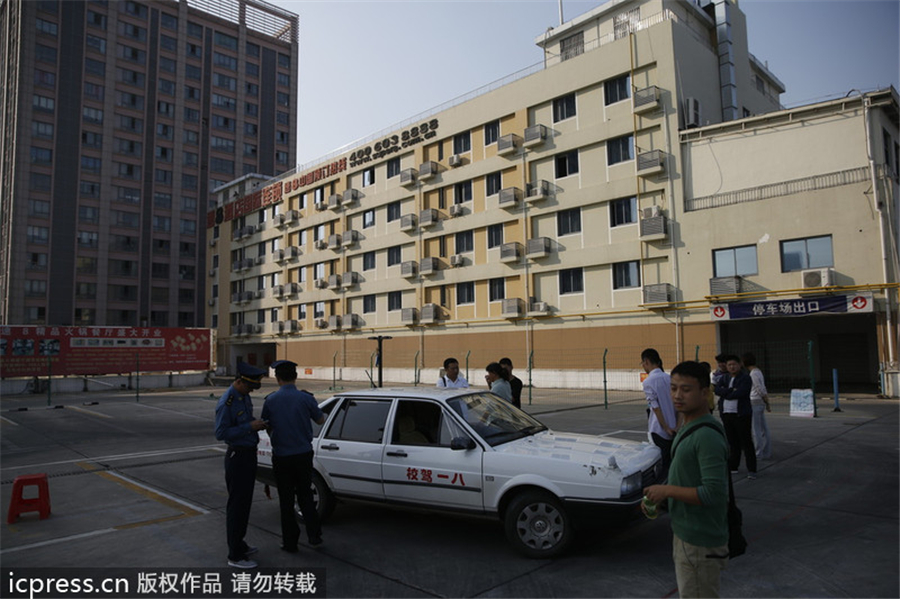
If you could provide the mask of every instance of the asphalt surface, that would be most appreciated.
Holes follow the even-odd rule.
[[[200,571],[225,568],[225,488],[222,466],[223,447],[213,437],[214,405],[223,388],[200,387],[142,392],[140,398],[119,391],[54,396],[48,409],[46,396],[6,396],[0,399],[0,493],[4,512],[9,507],[13,479],[20,474],[48,474],[53,514],[43,521],[33,512],[0,527],[0,565],[5,571],[36,567],[51,575],[58,568],[122,568],[145,571],[188,568]],[[820,399],[818,418],[790,417],[786,398],[776,398],[768,422],[774,441],[774,458],[760,463],[758,480],[747,480],[744,466],[735,478],[736,499],[744,514],[744,533],[750,543],[747,554],[734,560],[722,576],[723,597],[898,597],[900,462],[898,447],[898,401],[856,396],[841,399],[842,412],[832,412],[833,399]],[[515,553],[505,540],[500,521],[354,502],[341,502],[324,528],[325,544],[316,550],[302,544],[299,554],[281,553],[277,499],[267,499],[262,485],[257,485],[247,540],[261,549],[255,557],[262,567],[294,572],[316,567],[326,574],[319,594],[336,597],[677,597],[668,517],[582,528],[572,551],[555,560],[528,560]],[[537,391],[527,410],[555,430],[646,439],[645,406],[638,393],[612,393],[605,408],[602,393]],[[329,396],[328,382],[303,381],[321,400]],[[271,384],[256,394],[258,410]]]

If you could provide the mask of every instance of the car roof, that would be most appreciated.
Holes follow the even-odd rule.
[[[475,393],[489,393],[488,389],[458,388],[418,387],[397,387],[395,388],[374,388],[355,390],[335,393],[333,397],[378,398],[428,399],[445,402],[454,398]]]

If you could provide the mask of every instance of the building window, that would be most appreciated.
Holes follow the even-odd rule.
[[[457,232],[455,236],[455,243],[456,253],[459,254],[466,252],[470,252],[474,251],[473,231],[465,231]]]
[[[629,261],[613,264],[613,289],[635,288],[640,286],[639,261]]]
[[[456,284],[456,301],[457,305],[471,304],[475,302],[475,291],[474,282],[465,282]]]
[[[396,311],[402,309],[402,291],[393,291],[388,293],[388,311]]]
[[[713,250],[713,255],[714,277],[720,277],[741,276],[754,275],[758,274],[757,255],[757,249],[755,245],[744,246]]]
[[[581,233],[581,228],[580,207],[570,209],[561,211],[557,213],[557,235],[561,237],[567,235]]]
[[[499,136],[500,128],[500,124],[499,119],[491,122],[484,125],[484,133],[485,145],[490,145],[497,142]]]
[[[375,167],[371,167],[364,170],[362,174],[362,186],[364,187],[372,185],[375,183]]]
[[[259,65],[258,65],[249,61],[245,63],[245,72],[247,76],[258,77],[259,75]]]
[[[56,62],[56,49],[52,47],[41,44],[36,44],[36,60],[52,64]]]
[[[832,235],[792,240],[780,242],[782,272],[789,272],[812,268],[834,267],[832,240]]]
[[[83,117],[85,122],[98,124],[102,124],[103,120],[103,112],[102,110],[85,106],[83,109]]]
[[[373,294],[363,296],[363,313],[372,313],[376,311],[376,296]]]
[[[49,229],[45,227],[33,226],[27,226],[26,236],[27,242],[33,244],[39,244],[44,245],[48,243],[49,237]]]
[[[31,164],[43,166],[50,166],[52,163],[52,150],[33,146],[30,148],[31,152]],[[97,161],[97,172],[99,172],[99,159],[90,159]],[[82,157],[82,169],[84,170],[84,157]]]
[[[574,92],[553,100],[553,121],[558,122],[576,116],[576,98]]]
[[[565,61],[580,55],[584,52],[584,32],[578,32],[570,36],[560,39],[560,50],[561,60]]]
[[[389,179],[399,175],[400,173],[400,167],[401,165],[399,156],[388,160],[387,163],[387,178]]]
[[[96,232],[82,231],[78,231],[77,236],[77,242],[79,247],[86,248],[98,248],[98,240],[99,234]]]
[[[399,220],[401,217],[401,201],[396,201],[387,205],[387,222],[391,222],[395,220]]]
[[[28,199],[28,214],[30,217],[49,218],[51,211],[51,205],[49,201],[32,199]]]
[[[278,66],[281,68],[290,69],[291,63],[291,59],[289,55],[278,53]]]
[[[102,160],[98,158],[86,156],[81,156],[81,171],[87,173],[98,174],[101,172],[102,164]]]
[[[610,201],[610,226],[615,227],[628,224],[637,223],[637,203],[634,197]]]
[[[487,248],[493,248],[502,245],[503,241],[503,224],[495,224],[493,225],[489,225],[487,231]]]
[[[611,139],[607,141],[607,155],[608,165],[612,165],[634,159],[634,154],[633,135],[628,135],[622,137]]]
[[[33,109],[41,111],[49,112],[53,112],[55,108],[55,100],[52,98],[35,94],[33,97]]]
[[[368,251],[363,254],[363,271],[373,270],[375,267],[376,256],[374,251]]]
[[[493,302],[501,300],[505,298],[505,279],[501,278],[497,278],[489,280],[489,301]]]
[[[387,253],[387,265],[392,266],[401,263],[402,259],[402,250],[401,246],[393,246],[388,248]]]
[[[502,176],[501,172],[494,172],[496,173],[491,173],[486,176],[486,188],[485,190],[486,196],[491,196],[499,193],[502,186]]]
[[[169,232],[171,229],[171,218],[157,215],[153,217],[153,230],[159,232]]]
[[[460,204],[468,201],[472,201],[473,197],[472,186],[472,181],[470,180],[455,184],[454,189],[454,204]]]
[[[178,20],[175,16],[162,12],[160,15],[160,23],[162,27],[170,30],[177,31],[178,27]]]
[[[107,26],[107,19],[106,15],[93,11],[89,10],[88,9],[86,17],[86,22],[88,26],[106,30]]]
[[[560,295],[567,294],[582,293],[584,289],[583,280],[583,268],[573,268],[571,269],[564,269],[559,271],[559,291]]]
[[[470,132],[468,131],[455,135],[453,141],[454,154],[462,154],[471,150],[471,139]]]
[[[363,228],[369,228],[375,225],[375,209],[368,209],[363,214]]]
[[[106,45],[107,43],[105,39],[100,37],[88,34],[86,37],[86,45],[88,49],[91,49],[105,55],[106,51]]]
[[[27,268],[30,270],[41,271],[46,271],[48,263],[48,255],[45,253],[35,253],[33,252],[28,254]]]
[[[572,150],[572,151],[557,155],[555,158],[555,173],[557,179],[579,173],[579,165],[578,150]]]
[[[55,73],[38,69],[34,72],[34,84],[37,86],[41,86],[51,88],[55,87],[56,77]]]
[[[236,52],[238,48],[238,42],[237,38],[226,34],[221,32],[216,31],[214,35],[214,43],[217,45]]]
[[[626,74],[616,78],[608,80],[604,83],[604,99],[607,106],[617,102],[625,100],[630,97],[630,75]]]
[[[285,73],[280,73],[280,71],[277,75],[277,84],[286,87],[290,87],[290,75]]]

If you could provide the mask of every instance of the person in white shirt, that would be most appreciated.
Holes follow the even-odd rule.
[[[772,454],[771,439],[764,412],[771,412],[765,381],[762,371],[758,368],[754,354],[749,352],[742,356],[743,365],[749,370],[752,383],[750,398],[752,409],[752,433],[755,446],[755,452],[758,459],[770,459]]]
[[[670,376],[662,370],[662,361],[656,349],[648,348],[641,353],[641,366],[648,375],[642,384],[648,405],[648,428],[651,439],[662,452],[662,461],[664,477],[667,473],[671,459],[670,451],[677,425],[675,411],[670,392]]]
[[[460,373],[459,364],[457,359],[451,357],[446,359],[443,364],[445,374],[439,377],[435,387],[450,388],[469,388],[468,382]]]

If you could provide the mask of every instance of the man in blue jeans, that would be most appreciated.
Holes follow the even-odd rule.
[[[262,410],[262,418],[268,423],[272,446],[272,459],[273,471],[278,490],[282,533],[282,550],[292,553],[297,552],[300,530],[295,517],[294,507],[295,497],[299,504],[307,530],[308,542],[314,546],[322,544],[321,525],[311,487],[313,467],[312,428],[311,422],[324,425],[325,417],[314,397],[310,393],[296,389],[297,372],[295,363],[285,360],[272,363],[280,389],[267,397]]]

